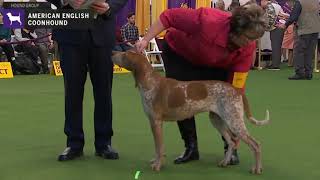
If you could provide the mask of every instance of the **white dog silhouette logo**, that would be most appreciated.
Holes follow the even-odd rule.
[[[11,15],[13,14],[9,12],[5,15],[7,15],[10,21],[10,24],[11,26],[14,21],[20,22],[19,23],[21,26],[22,24],[20,16],[20,12],[19,15],[14,16],[16,15]]]

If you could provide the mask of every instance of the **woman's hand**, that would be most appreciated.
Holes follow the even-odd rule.
[[[144,49],[148,46],[148,42],[144,39],[143,39],[139,41],[135,44],[136,51],[139,53],[142,53]]]

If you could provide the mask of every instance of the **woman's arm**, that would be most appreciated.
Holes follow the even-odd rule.
[[[160,19],[153,24],[152,25],[148,31],[148,32],[141,41],[138,41],[135,45],[137,52],[142,53],[142,52],[147,46],[150,40],[157,36],[159,34],[164,30],[166,30],[166,29],[160,20]]]
[[[287,27],[292,24],[292,23],[297,22],[302,10],[302,7],[299,1],[297,1],[294,6],[289,18],[285,24],[286,28]]]
[[[160,19],[158,20],[152,25],[148,31],[148,32],[144,37],[143,39],[149,42],[151,39],[155,37],[163,31],[167,29],[168,28],[165,28]]]
[[[144,37],[142,40],[137,43],[136,44],[137,51],[141,53],[143,49],[147,47],[149,41],[155,37],[163,31],[169,28],[174,28],[189,34],[195,33],[199,32],[199,28],[201,23],[200,18],[201,17],[203,13],[203,9],[201,8],[197,10],[192,9],[176,8],[174,9],[169,9],[165,11],[161,14],[159,19],[151,26],[148,32]]]

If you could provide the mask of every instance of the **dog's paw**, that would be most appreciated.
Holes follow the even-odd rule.
[[[250,173],[253,174],[258,175],[262,174],[262,168],[253,167],[252,169],[251,167]]]
[[[224,160],[223,160],[218,163],[218,167],[224,168],[228,166],[228,162]]]
[[[162,157],[158,160],[162,162],[160,163],[163,164],[165,163],[165,159],[166,155],[162,155],[164,156],[160,156]],[[158,159],[156,157],[154,158],[149,161],[150,163],[151,164],[155,163]]]
[[[161,169],[161,161],[159,160],[154,160],[154,161],[151,165],[152,170],[155,171],[159,172]]]

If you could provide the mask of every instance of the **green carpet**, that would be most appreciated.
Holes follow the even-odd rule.
[[[65,147],[66,138],[63,132],[64,119],[63,84],[62,78],[47,75],[29,76],[17,76],[13,79],[8,80],[0,79],[0,180],[133,180],[136,171],[141,171],[139,180],[214,180],[249,180],[253,179],[274,180],[320,180],[320,171],[318,167],[320,146],[319,141],[320,111],[320,77],[317,73],[312,81],[290,81],[286,78],[292,74],[292,69],[285,68],[280,71],[252,71],[249,76],[246,92],[250,102],[252,110],[256,118],[263,118],[267,107],[270,111],[272,123],[264,127],[255,127],[248,123],[248,128],[253,136],[262,143],[262,154],[264,169],[263,175],[259,176],[250,175],[248,171],[253,163],[253,157],[246,145],[241,142],[240,151],[240,165],[222,169],[216,166],[217,162],[223,157],[223,147],[221,139],[216,130],[211,125],[205,113],[198,116],[197,125],[201,160],[183,165],[176,165],[172,163],[173,159],[183,151],[183,145],[175,123],[167,123],[164,128],[167,163],[160,173],[152,172],[148,163],[154,153],[153,140],[148,122],[143,112],[138,91],[134,87],[134,82],[130,74],[120,75],[115,75],[114,80],[113,98],[114,110],[114,129],[113,146],[120,152],[120,160],[115,161],[103,160],[94,156],[92,87],[88,79],[84,101],[84,128],[86,137],[85,156],[78,160],[62,163],[57,161],[57,156]]]

